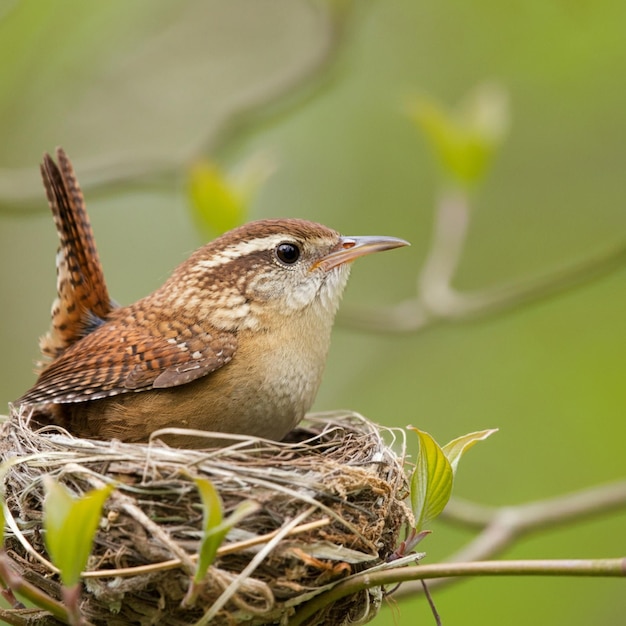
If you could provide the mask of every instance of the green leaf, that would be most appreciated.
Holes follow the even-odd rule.
[[[194,216],[200,227],[208,235],[212,237],[221,234],[245,222],[248,218],[250,206],[260,188],[274,170],[274,164],[267,154],[259,153],[248,159],[227,175],[213,163],[205,159],[197,161],[189,170],[188,193]]]
[[[239,225],[245,221],[247,212],[243,197],[238,192],[227,180],[224,174],[213,164],[206,159],[195,163],[191,168],[189,174],[189,195],[193,213],[203,230],[208,231],[210,235],[219,235]]]
[[[449,111],[432,99],[417,97],[409,107],[409,116],[428,138],[445,174],[463,187],[470,187],[484,178],[493,158],[505,135],[508,127],[508,108],[506,92],[494,85],[482,85],[471,92],[457,111]]]
[[[221,499],[213,484],[208,479],[200,478],[193,478],[199,492],[203,508],[203,532],[196,571],[194,577],[194,582],[198,583],[203,580],[208,569],[215,559],[219,547],[230,530],[245,517],[258,509],[259,504],[248,500],[240,503],[230,516],[223,520],[223,507]]]
[[[478,442],[486,439],[499,429],[489,429],[468,434],[455,439],[446,444],[442,449],[450,464],[454,475],[455,474],[461,457],[468,450]]]
[[[103,505],[113,489],[112,485],[93,490],[80,497],[75,497],[62,485],[49,476],[44,476],[44,483],[46,493],[43,504],[43,524],[45,531],[45,543],[52,562],[59,568],[64,587],[72,587],[79,582],[81,573],[85,567],[92,548],[93,540],[99,525]]]
[[[417,455],[415,469],[412,476],[410,485],[412,509],[416,520],[416,530],[420,530],[443,511],[451,495],[453,480],[453,473],[452,468],[442,449],[429,434],[412,427],[408,427],[417,434],[419,447]]]
[[[208,479],[196,478],[194,481],[200,494],[203,508],[203,513],[202,538],[197,567],[194,579],[197,582],[203,579],[209,567],[214,560],[218,549],[227,532],[217,532],[222,525],[223,519],[223,507],[221,499],[214,486]]]

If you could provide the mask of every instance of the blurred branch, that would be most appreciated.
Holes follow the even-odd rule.
[[[350,21],[354,14],[356,3],[352,0],[325,0],[315,5],[321,5],[326,12],[327,27],[326,36],[318,51],[317,55],[310,66],[298,75],[285,77],[271,88],[251,95],[225,121],[214,136],[207,139],[201,152],[207,154],[215,154],[225,149],[226,145],[230,148],[252,127],[258,128],[264,125],[269,125],[276,120],[294,112],[307,104],[332,84],[335,75],[330,71],[337,59],[339,51],[347,35]]]
[[[355,10],[355,3],[351,0],[328,0],[311,4],[311,9],[320,12],[326,21],[326,37],[320,43],[318,52],[309,65],[296,74],[290,74],[270,83],[264,83],[263,88],[251,90],[221,122],[193,144],[170,158],[141,161],[116,159],[115,163],[98,156],[80,159],[81,180],[83,189],[90,192],[91,197],[97,193],[104,194],[122,186],[142,187],[151,189],[169,185],[179,177],[181,168],[200,154],[215,154],[233,146],[251,127],[269,123],[305,105],[331,83],[333,76],[330,70],[347,35],[348,27]],[[29,167],[20,169],[0,168],[0,211],[8,213],[22,213],[47,210],[46,202],[38,202],[42,197],[34,168]]]
[[[159,188],[168,186],[177,178],[181,163],[174,160],[147,161],[143,162],[117,160],[113,163],[99,156],[80,159],[82,187],[101,195],[116,192],[123,186]],[[23,215],[47,210],[47,206],[40,188],[39,174],[36,167],[29,166],[21,169],[0,168],[0,211],[5,214]]]
[[[593,487],[562,496],[519,505],[504,507],[491,507],[452,497],[440,518],[452,523],[481,528],[496,525],[508,526],[517,530],[516,536],[535,529],[576,521],[583,517],[596,515],[626,506],[626,480],[605,485]],[[480,558],[487,557],[487,552],[476,556]]]
[[[581,286],[626,266],[626,241],[592,256],[538,277],[522,280],[516,283],[467,293],[461,292],[452,287],[452,281],[460,263],[470,221],[471,210],[468,193],[456,188],[444,194],[436,209],[433,237],[429,253],[417,280],[417,295],[390,307],[343,309],[338,318],[342,325],[369,331],[400,333],[418,332],[436,324],[474,320],[510,311],[535,302]]]

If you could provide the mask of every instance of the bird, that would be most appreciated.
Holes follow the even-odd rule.
[[[42,354],[37,382],[13,404],[31,414],[36,424],[58,424],[77,437],[138,443],[148,441],[155,430],[170,428],[190,429],[280,440],[298,424],[313,403],[321,381],[329,347],[332,325],[354,260],[367,254],[409,245],[404,239],[381,236],[344,236],[322,224],[295,218],[265,219],[246,223],[203,245],[177,267],[162,286],[133,304],[121,307],[109,296],[84,200],[72,163],[62,148],[56,148],[56,161],[45,153],[41,173],[60,242],[57,254],[57,296],[52,305],[50,330],[39,340]],[[179,447],[196,447],[195,437],[177,436],[171,441]]]

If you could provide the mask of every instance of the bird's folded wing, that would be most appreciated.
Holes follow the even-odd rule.
[[[180,324],[176,324],[178,333],[174,336],[157,335],[157,329],[141,327],[126,327],[110,321],[71,346],[42,372],[36,384],[15,403],[20,404],[61,403],[86,401],[134,391],[178,386],[192,381],[208,374],[223,366],[231,360],[237,348],[237,337],[232,333],[218,330],[184,329],[189,332],[181,332]],[[163,324],[158,330],[163,333]]]

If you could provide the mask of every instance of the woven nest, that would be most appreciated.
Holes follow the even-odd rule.
[[[56,599],[62,598],[59,578],[46,553],[41,528],[43,491],[42,478],[49,474],[78,495],[112,481],[116,487],[106,503],[83,583],[81,610],[88,623],[109,625],[146,624],[183,625],[210,618],[212,624],[285,624],[298,608],[317,594],[353,574],[382,564],[393,554],[412,518],[403,501],[407,495],[402,431],[383,430],[353,412],[311,415],[286,444],[250,438],[221,449],[179,450],[158,442],[142,445],[78,439],[55,427],[34,431],[17,415],[11,415],[0,434],[0,457],[12,461],[4,477],[4,495],[9,518],[5,551],[22,577]],[[201,596],[194,606],[182,609],[181,602],[187,591],[201,535],[202,511],[194,477],[208,477],[221,495],[226,515],[244,500],[254,500],[261,506],[229,533],[207,575]],[[319,612],[308,624],[364,623],[375,616],[383,595],[381,589],[371,589],[340,600]],[[33,624],[58,624],[51,615],[40,611]],[[390,445],[401,448],[396,454]]]

